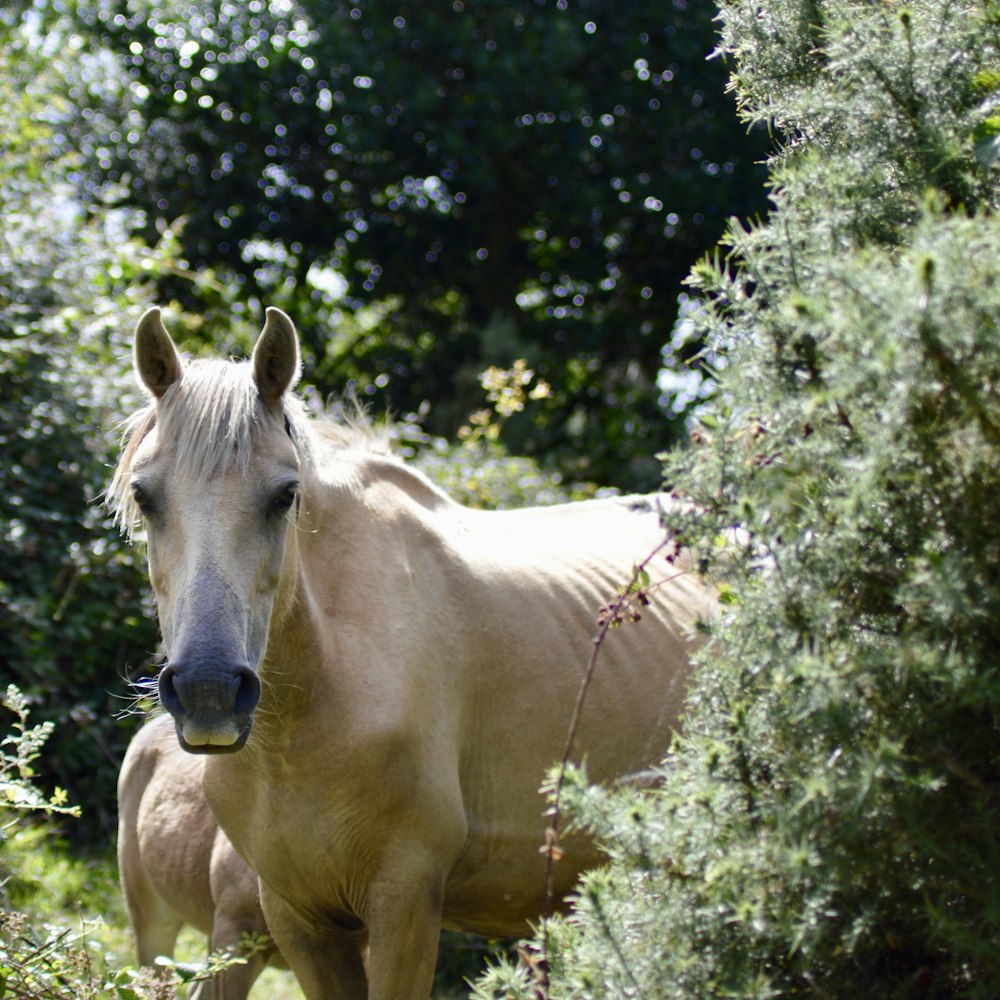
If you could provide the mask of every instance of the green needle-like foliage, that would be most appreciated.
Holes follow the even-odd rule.
[[[651,792],[593,790],[579,771],[564,784],[563,805],[607,843],[613,863],[585,880],[573,912],[537,943],[549,965],[494,969],[479,985],[479,996],[626,997],[995,997],[1000,986],[1000,367],[1000,232],[994,122],[1000,102],[997,4],[972,0],[863,3],[733,0],[720,4],[723,44],[736,58],[734,83],[746,117],[767,122],[779,144],[770,165],[774,209],[765,221],[732,225],[727,258],[704,261],[691,277],[701,305],[693,320],[713,345],[718,391],[696,427],[694,448],[667,459],[668,484],[694,507],[681,536],[701,553],[722,611],[705,651],[683,734],[663,765],[663,787]]]

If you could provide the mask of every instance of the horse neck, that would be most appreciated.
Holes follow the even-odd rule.
[[[348,704],[354,694],[363,699],[369,697],[364,677],[349,667],[362,645],[382,647],[391,640],[392,623],[379,617],[411,602],[393,590],[404,585],[408,565],[427,556],[440,543],[439,519],[456,505],[420,474],[385,456],[361,453],[342,455],[316,476],[305,477],[300,518],[292,536],[282,574],[283,599],[273,619],[262,676],[264,713],[282,721],[314,715],[318,691],[334,694],[337,704]]]
[[[316,659],[314,651],[318,644],[318,627],[307,605],[301,558],[302,528],[296,523],[289,528],[289,536],[278,585],[261,674],[262,692],[257,721],[265,723],[264,730],[270,733],[272,720],[298,714],[303,708],[297,703],[302,687],[300,675],[304,664]]]

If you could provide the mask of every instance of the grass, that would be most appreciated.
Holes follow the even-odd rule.
[[[113,853],[82,856],[72,853],[54,828],[41,824],[8,828],[6,840],[0,839],[0,911],[18,911],[27,915],[30,927],[37,933],[51,926],[65,929],[85,955],[90,975],[105,976],[135,964],[131,935],[118,883],[117,866]],[[486,943],[461,935],[446,935],[433,1000],[459,1000],[469,994],[462,979],[474,976],[481,967],[488,951]],[[261,976],[250,993],[250,1000],[306,1000],[291,971],[268,968]],[[199,962],[205,958],[207,945],[203,935],[191,928],[184,928],[179,939],[175,957],[182,962]],[[0,938],[0,959],[4,943]]]

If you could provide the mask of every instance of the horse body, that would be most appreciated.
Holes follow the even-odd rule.
[[[300,416],[286,391],[298,366],[290,321],[272,309],[246,376],[257,387],[247,439],[230,445],[241,461],[188,469],[172,437],[204,411],[178,403],[184,392],[196,397],[201,382],[183,369],[158,319],[144,318],[137,332],[137,369],[159,402],[125,452],[118,488],[127,480],[144,510],[152,577],[170,661],[159,686],[183,746],[205,753],[204,792],[225,832],[261,878],[261,898],[270,930],[309,998],[417,999],[429,996],[440,926],[494,935],[522,934],[543,909],[545,820],[538,790],[548,767],[559,759],[591,651],[596,612],[631,578],[633,567],[663,541],[659,515],[651,503],[619,498],[530,511],[478,512],[459,507],[402,462],[334,440]],[[663,564],[666,577],[642,621],[609,634],[582,715],[576,747],[599,782],[636,771],[663,756],[685,694],[694,623],[710,606],[693,575]],[[558,898],[598,856],[586,838],[572,838],[555,870]],[[357,943],[366,936],[370,948],[367,985]]]
[[[212,949],[238,950],[244,935],[264,936],[268,931],[259,901],[257,876],[239,856],[220,829],[204,797],[201,784],[205,758],[186,753],[179,748],[170,717],[161,715],[148,722],[134,737],[126,753],[118,779],[119,822],[118,853],[120,878],[140,966],[151,966],[159,955],[171,957],[182,925],[191,925],[207,936]],[[243,1000],[268,961],[276,956],[272,946],[251,954],[245,964],[232,966],[213,979],[196,984],[188,1000]]]

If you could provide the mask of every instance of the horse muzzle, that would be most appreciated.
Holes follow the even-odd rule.
[[[158,689],[161,703],[174,719],[179,744],[186,752],[210,754],[235,752],[245,744],[251,729],[254,710],[260,698],[261,688],[260,682],[253,670],[246,664],[229,667],[195,668],[182,662],[172,662],[165,667],[159,676]]]

